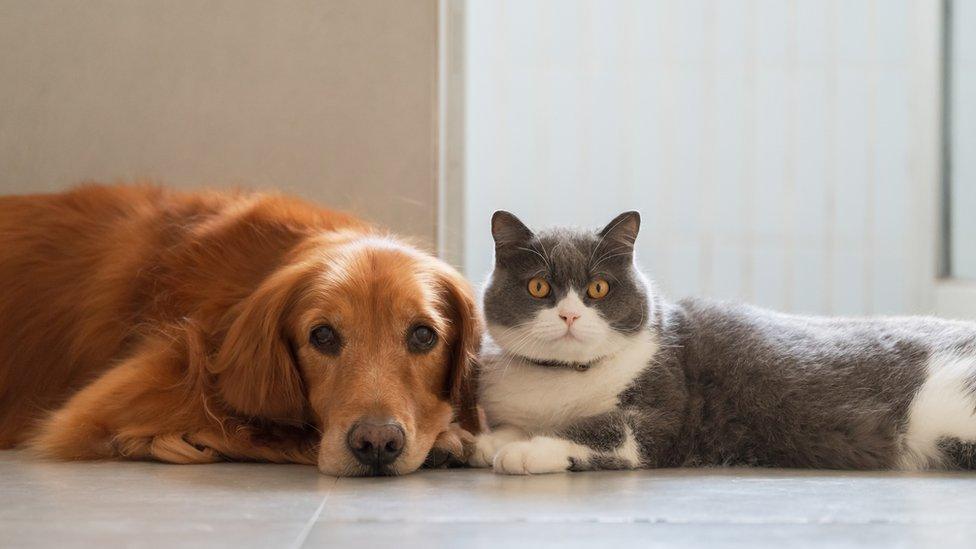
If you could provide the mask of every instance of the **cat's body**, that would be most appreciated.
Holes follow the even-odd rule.
[[[535,235],[504,217],[495,229],[498,264],[486,294],[485,310],[492,339],[482,357],[481,400],[493,432],[480,436],[472,463],[507,473],[533,473],[591,469],[709,465],[745,465],[863,469],[973,468],[976,437],[976,324],[925,318],[839,319],[786,315],[747,306],[696,299],[670,304],[661,300],[633,267],[632,248],[637,229],[636,213],[622,236],[618,218],[603,231],[589,236],[561,232]],[[556,332],[553,321],[543,330],[550,313],[563,320],[580,313],[563,331],[590,316],[592,325],[607,324],[605,333],[544,340]],[[531,302],[508,296],[531,280],[544,277],[552,293]],[[618,292],[592,300],[586,296],[586,280],[602,279]],[[619,262],[593,271],[594,258],[604,255],[608,236]]]

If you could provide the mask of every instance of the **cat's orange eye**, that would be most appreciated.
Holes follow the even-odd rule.
[[[609,285],[607,281],[603,279],[595,279],[590,282],[587,288],[587,293],[590,298],[595,299],[600,299],[606,296],[609,290]]]
[[[544,278],[535,277],[530,280],[528,284],[528,292],[534,297],[539,298],[543,298],[549,295],[551,289],[549,284]]]

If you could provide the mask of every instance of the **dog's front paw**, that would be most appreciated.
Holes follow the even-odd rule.
[[[452,423],[449,428],[438,436],[424,464],[426,468],[449,467],[460,466],[467,462],[472,454],[475,442],[475,437],[456,423]]]
[[[495,455],[493,461],[493,469],[495,473],[517,475],[565,472],[570,468],[570,458],[568,444],[564,441],[549,437],[535,437],[527,441],[512,442],[502,447]]]

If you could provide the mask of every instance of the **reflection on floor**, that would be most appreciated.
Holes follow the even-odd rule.
[[[37,463],[16,452],[0,452],[0,547],[128,546],[133,547],[439,547],[569,547],[602,544],[618,547],[763,547],[966,547],[976,547],[976,473],[855,473],[730,469],[587,473],[506,478],[481,470],[429,471],[401,478],[337,479],[320,475],[312,467],[248,464],[181,466],[146,463]]]

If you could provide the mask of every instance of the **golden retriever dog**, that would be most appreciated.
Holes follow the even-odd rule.
[[[356,218],[281,196],[221,192],[179,193],[152,186],[83,186],[61,194],[0,197],[0,449],[24,445],[41,456],[69,460],[121,458],[183,463],[241,460],[308,463],[331,475],[395,475],[415,471],[431,455],[460,454],[469,432],[478,431],[471,363],[481,336],[470,285],[449,265]]]

